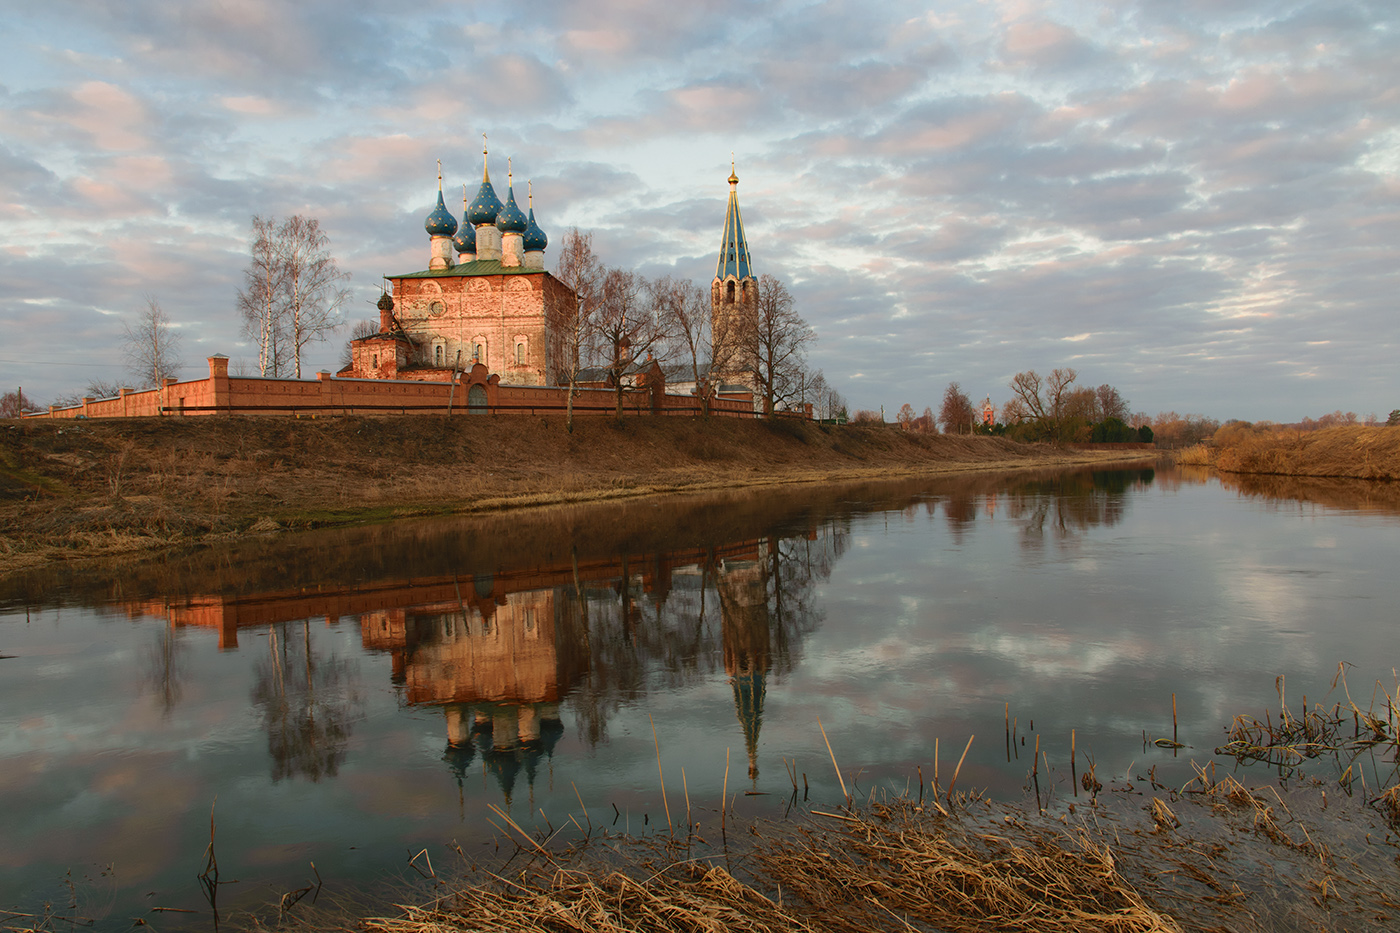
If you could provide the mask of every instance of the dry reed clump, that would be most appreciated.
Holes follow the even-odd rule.
[[[365,919],[363,929],[385,933],[451,933],[455,931],[510,931],[514,933],[565,933],[572,930],[595,933],[698,933],[804,931],[813,929],[749,886],[738,881],[723,868],[689,865],[651,879],[639,880],[619,871],[600,876],[562,869],[547,880],[523,884],[503,879],[497,887],[467,887],[428,906],[406,908],[403,917]]]
[[[1054,835],[1008,822],[1005,833],[971,831],[952,821],[933,823],[909,819],[909,806],[875,807],[875,817],[845,819],[839,834],[805,832],[801,844],[785,844],[757,854],[767,877],[817,909],[821,931],[861,931],[919,923],[952,933],[995,930],[1052,933],[1091,929],[1119,933],[1180,930],[1175,920],[1155,910],[1118,874],[1110,850],[1085,836]]]
[[[1174,458],[1175,463],[1179,465],[1206,466],[1211,465],[1214,459],[1214,452],[1204,444],[1197,444],[1191,447],[1183,449],[1175,453]]]
[[[898,801],[855,815],[817,814],[838,821],[834,828],[791,830],[780,837],[750,836],[751,849],[743,860],[752,863],[755,879],[744,882],[719,865],[692,858],[659,870],[640,864],[630,871],[576,871],[558,867],[461,889],[426,906],[405,908],[402,917],[363,920],[363,929],[385,933],[444,933],[487,931],[626,933],[718,933],[731,930],[764,933],[855,933],[932,929],[949,932],[1074,933],[1089,929],[1120,933],[1181,930],[1173,919],[1153,909],[1119,874],[1109,850],[1086,837],[1032,829],[1012,820],[993,832],[966,828],[958,819],[932,820],[909,801]]]
[[[1232,434],[1228,439],[1220,439],[1214,465],[1223,472],[1264,473],[1373,479],[1400,479],[1400,430],[1395,427],[1348,425],[1313,431],[1279,430]]]

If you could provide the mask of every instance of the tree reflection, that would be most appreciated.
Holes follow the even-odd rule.
[[[301,620],[299,633],[293,623],[282,622],[268,627],[268,653],[257,662],[253,701],[262,711],[274,781],[301,775],[316,783],[323,777],[334,777],[345,758],[348,742],[360,714],[361,699],[354,688],[353,672],[347,662],[337,658],[319,659],[314,651],[309,620]]]
[[[1073,543],[1090,527],[1115,525],[1121,522],[1126,514],[1129,492],[1150,485],[1156,476],[1153,469],[1119,471],[1085,471],[1060,474],[1044,479],[1039,478],[1009,486],[1001,503],[1007,517],[1021,524],[1023,547],[1041,547],[1047,538],[1061,544]]]
[[[180,668],[181,646],[174,623],[162,624],[156,633],[154,643],[147,651],[147,683],[159,702],[163,713],[168,715],[178,703],[183,693],[182,674]]]

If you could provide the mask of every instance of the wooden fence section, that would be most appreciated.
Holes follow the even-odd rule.
[[[209,377],[185,382],[167,378],[160,388],[137,391],[123,388],[117,397],[104,399],[85,398],[80,405],[27,414],[31,418],[82,418],[196,416],[219,414],[257,415],[458,413],[465,414],[529,414],[564,413],[569,406],[568,387],[504,385],[480,363],[458,377],[456,383],[407,380],[337,379],[324,370],[314,380],[230,377],[226,356],[209,357]],[[624,414],[690,415],[702,413],[701,401],[693,396],[668,395],[658,367],[638,374],[637,385],[624,389],[621,401]],[[573,411],[581,415],[611,414],[617,410],[617,394],[613,388],[587,386],[574,388]],[[711,399],[710,413],[730,417],[755,417],[753,396],[745,392]]]

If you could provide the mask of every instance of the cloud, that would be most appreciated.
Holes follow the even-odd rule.
[[[724,0],[669,7],[626,0],[581,4],[544,0],[525,18],[499,6],[432,3],[404,9],[380,0],[169,6],[146,0],[117,5],[58,1],[16,16],[13,57],[0,79],[0,321],[41,360],[43,346],[76,344],[101,357],[104,325],[133,292],[152,287],[201,345],[237,355],[238,334],[229,317],[252,215],[320,217],[361,301],[376,298],[379,275],[426,264],[422,220],[436,195],[436,161],[442,158],[449,203],[479,180],[480,134],[487,133],[498,187],[507,155],[535,187],[537,216],[555,243],[569,225],[592,231],[606,262],[707,281],[723,216],[729,153],[736,153],[749,241],[760,270],[784,276],[819,335],[810,362],[845,379],[856,408],[934,400],[948,380],[993,395],[1015,371],[1073,363],[1093,383],[1112,382],[1140,406],[1289,421],[1303,411],[1385,409],[1399,334],[1392,295],[1400,291],[1400,64],[1393,52],[1400,12],[1379,1],[1297,5],[1136,2],[1100,13],[1051,0],[951,4],[920,12],[849,2],[753,5]],[[16,373],[38,394],[82,381],[38,365]],[[317,347],[329,364],[339,347]]]

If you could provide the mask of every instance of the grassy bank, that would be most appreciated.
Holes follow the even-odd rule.
[[[413,417],[350,417],[310,420],[234,417],[9,423],[0,428],[0,555],[7,571],[78,557],[119,554],[271,531],[381,522],[400,518],[629,497],[677,491],[1059,465],[1124,458],[1111,452],[1066,452],[994,438],[909,434],[887,426],[825,426],[802,422],[672,418],[584,419],[569,434],[559,417],[457,418]]]
[[[1177,456],[1177,463],[1209,465],[1229,473],[1392,480],[1400,479],[1400,427],[1345,425],[1310,431],[1231,424],[1220,429],[1210,443],[1183,450]]]

